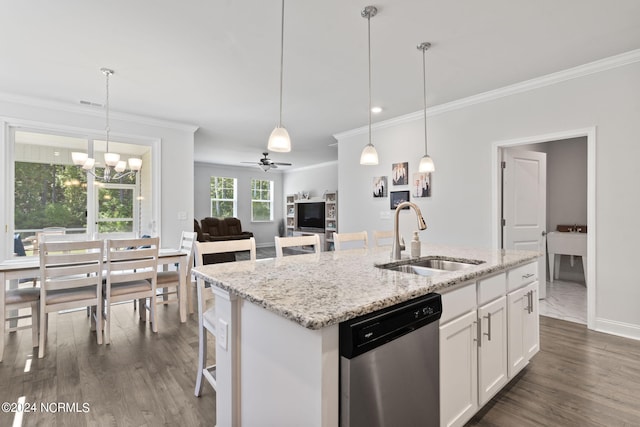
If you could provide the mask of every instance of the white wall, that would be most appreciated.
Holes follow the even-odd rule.
[[[338,162],[333,162],[325,163],[314,166],[285,171],[283,183],[283,190],[284,194],[293,194],[304,191],[309,191],[311,198],[322,197],[325,191],[334,191],[338,189]]]
[[[154,218],[148,218],[156,224],[155,234],[161,237],[162,247],[178,247],[181,230],[192,230],[193,210],[193,154],[195,126],[185,125],[122,114],[111,111],[111,134],[113,138],[126,137],[160,141],[157,174],[153,177],[159,181],[159,203]],[[0,94],[0,119],[10,124],[15,121],[30,122],[45,125],[50,125],[54,128],[62,127],[79,131],[85,130],[95,133],[104,133],[104,113],[100,110],[61,103],[49,102]],[[4,199],[2,198],[1,216],[2,224],[6,223]],[[178,219],[179,211],[187,213],[186,219]],[[6,176],[1,183],[4,190]],[[0,150],[4,153],[6,147],[2,146]],[[2,158],[4,164],[10,159]],[[5,141],[3,137],[0,142]]]
[[[195,218],[199,220],[211,216],[210,197],[210,177],[215,176],[237,178],[237,217],[241,220],[243,231],[253,231],[257,246],[274,246],[274,236],[280,235],[280,227],[284,227],[283,216],[284,202],[282,188],[283,174],[275,171],[264,172],[259,167],[238,167],[196,162],[194,170],[194,193],[195,203],[194,208]],[[274,222],[251,222],[251,179],[266,179],[274,181]]]
[[[640,133],[640,64],[636,56],[625,65],[519,92],[500,98],[455,109],[449,109],[428,118],[429,150],[437,168],[432,180],[433,196],[429,199],[415,199],[423,210],[429,229],[422,233],[422,238],[431,242],[481,246],[492,246],[492,146],[496,142],[596,126],[596,193],[597,242],[596,279],[597,286],[596,325],[598,329],[640,338],[640,312],[637,305],[640,295],[634,268],[638,252],[637,243],[640,239],[640,229],[633,227],[640,211],[640,194],[632,183],[640,182],[640,170],[637,166],[640,150],[638,140]],[[423,150],[422,122],[418,120],[384,124],[384,128],[374,127],[373,142],[378,150],[380,161],[379,166],[367,167],[358,165],[360,153],[367,141],[367,134],[359,131],[337,135],[339,142],[339,219],[342,231],[371,230],[391,226],[390,220],[379,220],[379,213],[387,208],[388,199],[374,201],[369,190],[372,176],[389,174],[393,162],[408,161],[411,175],[416,169]],[[409,212],[402,212],[401,225],[404,236],[408,239],[416,221]]]

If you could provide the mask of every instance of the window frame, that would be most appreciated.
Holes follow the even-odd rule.
[[[252,178],[250,182],[250,200],[251,218],[251,222],[261,223],[274,222],[274,181],[264,179]],[[269,219],[254,219],[254,203],[269,203]],[[264,192],[262,191],[269,191],[269,200],[261,198],[258,199],[254,198],[254,191]],[[259,182],[269,182],[269,190],[264,190],[260,188],[256,190],[254,184]]]
[[[214,215],[213,206],[215,201],[225,202],[229,202],[229,201],[233,203],[232,214],[233,217],[237,217],[238,203],[238,193],[237,189],[238,183],[238,179],[234,177],[214,176],[210,176],[209,184],[210,196],[210,216],[216,218],[221,218],[220,216]],[[225,198],[214,198],[212,188],[214,179],[233,180],[233,199]]]

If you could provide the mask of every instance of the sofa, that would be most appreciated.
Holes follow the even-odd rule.
[[[200,220],[200,225],[203,241],[219,241],[245,239],[252,238],[254,233],[242,230],[241,221],[237,218],[232,217],[220,219],[211,217],[207,217]]]
[[[194,218],[194,230],[197,234],[197,239],[199,242],[247,239],[253,237],[253,233],[246,231],[242,231],[241,221],[233,217],[221,219],[209,217],[200,220],[200,224]],[[203,256],[203,264],[208,264],[226,262],[232,262],[236,260],[234,252],[228,252],[230,253],[210,254]]]

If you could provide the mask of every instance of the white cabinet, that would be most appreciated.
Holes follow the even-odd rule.
[[[440,426],[462,426],[524,367],[539,348],[537,261],[513,268],[507,272],[484,278],[442,294],[443,311],[440,324]]]
[[[539,351],[539,323],[538,300],[538,282],[534,281],[524,287],[512,292],[507,295],[508,315],[508,359],[509,363],[508,370],[509,378],[514,377],[523,367],[527,365],[532,356]]]
[[[478,308],[477,314],[479,325],[478,358],[478,400],[480,407],[490,400],[508,381],[507,370],[507,308],[506,297],[503,296],[496,300]]]
[[[477,360],[477,315],[475,310],[445,324],[440,327],[440,395],[441,406],[440,410],[441,426],[463,426],[477,411],[478,407],[477,390],[478,367]]]

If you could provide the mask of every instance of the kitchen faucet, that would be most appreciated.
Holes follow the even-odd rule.
[[[391,256],[393,260],[401,260],[401,253],[405,246],[400,243],[399,224],[399,211],[406,207],[411,207],[415,211],[417,218],[419,230],[425,230],[427,226],[420,210],[418,206],[411,202],[403,202],[398,204],[395,211],[394,222],[394,236]]]

